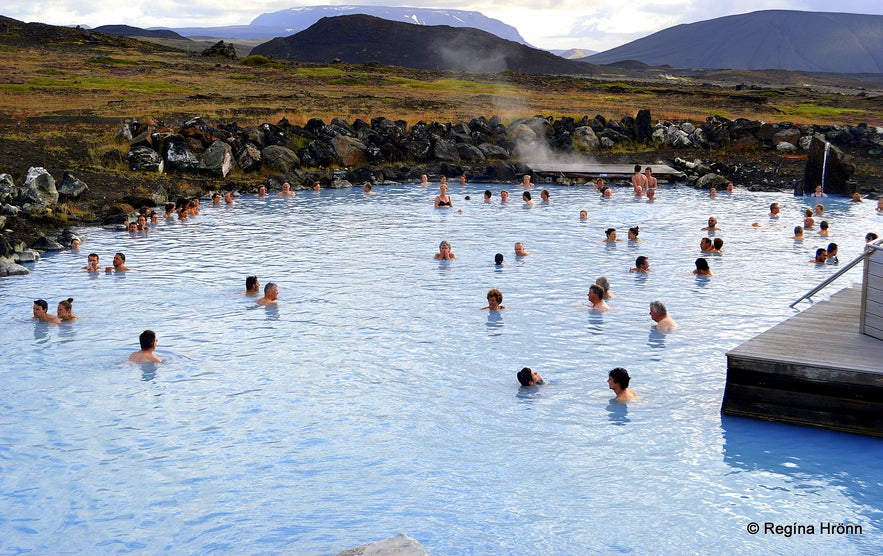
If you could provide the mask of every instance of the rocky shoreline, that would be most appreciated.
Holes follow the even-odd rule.
[[[608,163],[660,162],[684,172],[683,184],[701,188],[718,187],[730,181],[753,190],[792,190],[799,195],[825,178],[825,190],[831,193],[879,193],[883,164],[883,129],[861,125],[799,125],[789,122],[769,123],[741,118],[733,120],[711,115],[703,122],[652,122],[650,110],[641,110],[635,116],[610,121],[599,115],[579,119],[536,116],[503,124],[499,117],[479,117],[459,123],[419,122],[413,125],[381,117],[355,121],[310,119],[303,127],[285,121],[242,127],[235,123],[212,124],[198,117],[169,126],[156,119],[125,121],[116,134],[118,149],[105,155],[106,160],[125,160],[135,187],[103,188],[101,197],[88,195],[91,185],[77,178],[78,169],[70,168],[57,180],[35,160],[25,176],[0,175],[0,276],[28,272],[18,263],[36,260],[41,252],[66,248],[73,236],[69,226],[83,224],[120,224],[132,218],[136,207],[156,206],[179,197],[201,197],[220,190],[254,193],[261,184],[273,191],[288,181],[294,189],[306,189],[318,180],[324,188],[343,188],[366,182],[377,184],[419,181],[421,174],[452,178],[465,174],[470,182],[511,183],[532,172],[531,162],[591,160]]]

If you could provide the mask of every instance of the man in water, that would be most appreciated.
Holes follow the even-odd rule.
[[[95,253],[90,253],[87,257],[87,265],[82,268],[89,272],[99,272],[99,255]]]
[[[770,210],[769,217],[772,218],[778,218],[779,216],[780,210],[779,203],[775,202],[774,202],[770,204]]]
[[[139,336],[140,350],[132,353],[127,360],[134,363],[162,363],[161,359],[153,353],[157,346],[156,334],[151,330],[144,330]]]
[[[715,216],[709,216],[706,227],[701,228],[702,231],[719,231],[721,230],[717,225],[718,222]]]
[[[245,295],[255,295],[259,293],[260,284],[259,286],[258,276],[247,276],[247,277],[245,282],[246,286]]]
[[[816,251],[815,258],[808,261],[817,265],[822,265],[826,264],[827,256],[827,250],[824,248],[818,248]]]
[[[517,374],[518,382],[524,387],[528,387],[545,384],[544,379],[539,374],[528,367],[523,367]]]
[[[628,271],[631,273],[648,273],[651,271],[648,257],[642,255],[637,257],[635,262],[635,266]]]
[[[509,193],[507,190],[501,190],[500,194],[501,202],[501,203],[505,203],[508,201]]]
[[[834,265],[839,264],[839,260],[837,256],[838,250],[838,245],[833,242],[828,244],[826,251],[826,264]]]
[[[630,382],[630,377],[627,370],[618,366],[609,372],[607,381],[609,389],[613,390],[616,395],[615,401],[619,403],[623,403],[634,400],[637,396],[636,392],[632,389],[628,387]]]
[[[515,256],[519,258],[522,257],[530,256],[530,253],[527,252],[523,242],[516,242],[514,246],[514,250]]]
[[[38,299],[33,302],[33,308],[32,310],[34,318],[42,322],[48,322],[57,324],[62,321],[56,316],[48,313],[48,303],[42,299]]]
[[[271,282],[266,284],[264,288],[264,296],[257,300],[257,304],[263,306],[272,305],[277,303],[278,293],[278,286],[274,283]]]
[[[596,312],[605,312],[609,310],[609,307],[604,300],[604,290],[601,286],[594,284],[590,286],[588,293],[588,300],[591,305],[591,309]]]
[[[649,190],[657,188],[658,184],[658,180],[652,174],[652,167],[646,167],[645,169],[646,189],[648,189],[648,197],[649,195]]]
[[[641,173],[641,165],[635,165],[634,169],[634,173],[631,179],[631,182],[636,193],[637,193],[638,187],[644,188],[647,184],[647,180],[646,176]]]
[[[113,262],[113,266],[104,268],[106,272],[124,272],[129,270],[129,268],[125,266],[125,262],[126,258],[124,254],[119,252],[114,255]]]
[[[677,323],[667,314],[667,310],[663,302],[657,300],[650,303],[650,315],[652,320],[656,323],[657,331],[664,333],[670,332],[671,331],[678,327]]]
[[[434,255],[434,260],[451,260],[456,259],[456,255],[451,251],[451,245],[449,241],[444,240],[439,243],[439,252]]]

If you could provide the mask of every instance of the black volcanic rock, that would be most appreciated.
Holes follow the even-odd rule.
[[[883,16],[839,13],[768,10],[718,18],[669,28],[613,49],[581,59],[596,64],[611,64],[637,60],[655,66],[666,64],[680,68],[720,68],[758,70],[775,69],[798,71],[842,73],[883,73]]]
[[[538,74],[592,74],[593,65],[563,59],[548,52],[531,48],[476,29],[441,26],[424,26],[390,21],[366,15],[353,15],[324,18],[306,30],[288,37],[274,39],[252,49],[252,55],[262,55],[294,61],[329,62],[335,58],[347,63],[363,63],[377,62],[387,65],[436,70],[451,70],[484,73],[493,73],[509,70],[521,73]]]

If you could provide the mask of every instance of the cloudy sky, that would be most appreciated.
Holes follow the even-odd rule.
[[[539,48],[552,49],[582,48],[602,51],[675,25],[730,15],[768,9],[883,14],[883,3],[878,0],[698,0],[444,0],[407,0],[400,2],[392,0],[373,0],[349,2],[321,1],[313,3],[288,0],[188,0],[184,2],[177,0],[4,0],[0,15],[28,22],[39,22],[57,25],[81,24],[92,27],[109,24],[125,24],[138,27],[194,27],[247,24],[260,14],[298,6],[334,4],[339,5],[390,5],[473,10],[516,27],[526,41]]]

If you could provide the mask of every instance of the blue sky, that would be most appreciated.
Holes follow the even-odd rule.
[[[60,25],[82,24],[92,27],[109,24],[125,24],[140,27],[193,27],[248,24],[260,14],[299,6],[322,5],[391,5],[472,10],[514,26],[527,41],[538,48],[553,49],[581,48],[603,51],[672,26],[729,15],[769,9],[883,14],[883,3],[878,0],[732,0],[444,0],[413,0],[401,2],[384,1],[299,3],[288,0],[189,0],[185,2],[173,0],[4,0],[0,14],[20,20]]]

